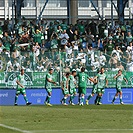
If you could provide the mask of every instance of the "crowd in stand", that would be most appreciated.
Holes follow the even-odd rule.
[[[119,69],[125,70],[133,72],[133,26],[128,20],[125,24],[119,23],[117,20],[114,25],[115,26],[111,26],[111,23],[105,20],[101,21],[87,20],[88,21],[77,20],[77,23],[74,25],[68,25],[65,20],[60,20],[50,21],[42,20],[37,24],[35,20],[30,21],[23,18],[21,22],[17,22],[13,27],[9,20],[5,20],[3,24],[1,22],[0,24],[0,65],[1,63],[0,69],[7,72],[18,71],[23,67],[27,72],[36,71],[46,72],[50,67],[54,67],[57,72],[62,68],[64,72],[68,72],[72,69],[80,70],[80,66],[85,66],[87,71],[96,72],[100,67],[104,67],[107,70],[117,71]],[[2,65],[4,61],[6,65]]]

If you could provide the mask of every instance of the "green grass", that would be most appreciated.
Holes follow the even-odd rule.
[[[82,133],[86,133],[91,132],[96,133],[100,132],[101,133],[132,133],[133,131],[129,129],[133,129],[133,105],[105,105],[97,106],[93,105],[85,106],[79,106],[75,105],[77,106],[55,106],[51,107],[41,106],[1,106],[0,109],[0,123],[9,126],[17,128],[22,130],[31,131],[30,133],[40,133],[38,132],[47,133],[77,133],[75,132]],[[15,131],[7,128],[1,127],[0,128],[0,133],[20,133],[19,131]],[[121,130],[118,129],[123,129]]]

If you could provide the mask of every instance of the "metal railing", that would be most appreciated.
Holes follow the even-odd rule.
[[[80,70],[80,68],[84,66],[86,68],[86,72],[90,77],[94,77],[97,73],[98,70],[102,67],[104,67],[107,74],[107,76],[109,80],[109,87],[115,87],[115,82],[112,77],[116,74],[119,69],[122,69],[124,74],[127,78],[129,82],[127,86],[124,82],[122,87],[132,87],[133,83],[133,69],[132,54],[125,52],[120,54],[120,58],[117,58],[115,53],[111,54],[106,53],[96,50],[92,51],[91,53],[87,51],[75,51],[73,50],[71,54],[67,54],[66,52],[62,52],[58,50],[49,50],[45,51],[44,49],[40,49],[40,51],[32,52],[19,52],[19,51],[8,54],[6,53],[0,55],[0,84],[0,88],[15,88],[17,75],[20,73],[20,69],[23,68],[25,69],[25,85],[29,88],[43,88],[44,86],[45,80],[45,76],[49,69],[49,68],[53,67],[54,69],[54,73],[53,78],[55,81],[60,83],[62,80],[62,78],[66,72],[70,72],[73,70],[71,69],[76,69],[78,74]],[[92,83],[88,81],[88,87],[92,87]]]

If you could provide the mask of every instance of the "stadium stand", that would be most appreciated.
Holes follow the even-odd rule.
[[[43,20],[37,25],[35,20],[30,21],[24,19],[15,25],[13,30],[8,20],[5,20],[3,26],[1,22],[0,31],[0,54],[4,61],[4,66],[1,60],[1,70],[9,72],[15,71],[19,71],[23,67],[28,72],[35,71],[46,72],[49,67],[54,67],[57,72],[62,68],[64,72],[70,71],[73,68],[78,70],[82,66],[86,66],[86,71],[97,71],[102,65],[106,70],[110,70],[114,71],[120,69],[129,71],[133,73],[133,48],[132,43],[133,39],[132,35],[133,31],[133,25],[128,22],[128,20],[124,26],[120,22],[116,22],[114,27],[111,27],[109,23],[104,20],[98,24],[94,20],[90,21],[79,21],[74,25],[67,25],[64,20],[61,21],[57,20],[49,22]]]

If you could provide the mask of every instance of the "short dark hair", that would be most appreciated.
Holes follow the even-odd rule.
[[[66,76],[70,75],[69,71],[68,73],[67,71]]]
[[[81,69],[81,72],[84,72],[85,70],[85,68],[83,66]]]
[[[72,71],[72,74],[76,72],[77,71]]]
[[[121,68],[120,70],[119,68],[118,72],[121,71],[122,72]]]
[[[49,71],[54,70],[53,68],[50,68]]]
[[[23,69],[22,67],[21,72],[25,70]]]

